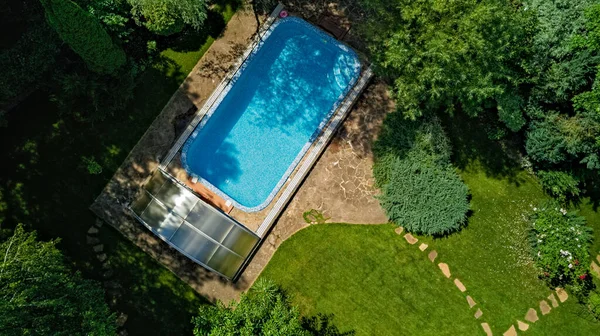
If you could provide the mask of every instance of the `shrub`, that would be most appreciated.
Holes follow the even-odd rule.
[[[544,170],[536,172],[542,186],[549,194],[562,200],[569,196],[576,196],[580,194],[579,184],[579,180],[575,177],[567,172],[557,171],[542,171]]]
[[[536,264],[541,270],[541,276],[552,286],[563,286],[570,285],[581,289],[589,279],[588,273],[590,262],[588,248],[589,243],[592,238],[591,228],[587,227],[585,219],[561,208],[558,202],[553,200],[545,203],[539,208],[534,208],[534,212],[531,218],[531,240]]]
[[[469,209],[468,190],[450,163],[450,144],[437,118],[431,118],[414,121],[407,120],[399,113],[393,113],[386,118],[381,132],[374,146],[375,162],[373,170],[377,186],[381,189],[380,202],[390,220],[413,232],[427,234],[446,234],[457,230],[465,223],[466,214]]]

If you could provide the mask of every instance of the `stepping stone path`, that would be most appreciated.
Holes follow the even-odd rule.
[[[476,313],[474,315],[475,318],[478,319],[483,315],[483,311],[482,313],[481,309],[477,309]]]
[[[394,230],[396,234],[400,235],[403,231],[404,230],[403,227],[399,227]]]
[[[484,322],[485,323],[481,323],[481,325],[483,329],[487,336],[491,336],[493,335],[490,327],[488,323]]]
[[[434,262],[438,254],[437,251],[433,250],[434,251],[431,251],[428,255],[429,260],[432,262]]]
[[[418,239],[413,236],[409,233],[407,233],[404,237],[409,244],[413,245],[418,242]]]
[[[592,260],[590,267],[593,273],[595,273],[597,277],[600,277],[600,266],[597,265],[595,261]]]
[[[564,289],[556,287],[556,293],[560,302],[562,303],[566,301],[568,298],[568,294]]]
[[[536,309],[530,308],[527,313],[525,317],[525,320],[529,322],[534,323],[539,320]]]
[[[86,243],[89,245],[95,245],[101,242],[100,241],[98,238],[89,236],[86,236]]]
[[[457,287],[461,292],[465,292],[466,290],[466,288],[458,278],[456,278],[455,277],[454,282]]]
[[[546,315],[550,313],[551,309],[551,308],[548,303],[544,300],[541,300],[539,304],[542,315]]]
[[[476,302],[468,295],[467,294],[466,298],[469,305],[469,308],[471,308],[475,306],[476,304]]]
[[[98,253],[103,251],[104,246],[103,244],[99,244],[93,247],[94,252]]]
[[[507,336],[517,336],[517,333],[515,328],[514,325],[510,325],[512,326],[502,335]]]
[[[450,278],[451,276],[450,269],[449,271],[449,266],[445,263],[439,263],[438,266],[441,270],[445,277]]]
[[[419,248],[421,251],[425,251],[428,247],[428,245],[424,243],[422,243],[419,247]]]
[[[558,306],[559,304],[558,303],[556,299],[556,298],[552,292],[548,297],[548,299],[551,303],[553,308],[559,307]]]
[[[529,327],[529,324],[526,323],[519,320],[517,320],[518,329],[522,331],[527,331]]]

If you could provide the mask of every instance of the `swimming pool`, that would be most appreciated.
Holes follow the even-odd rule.
[[[182,164],[189,174],[221,196],[232,201],[235,206],[245,211],[259,211],[268,205],[294,169],[360,75],[360,61],[353,51],[308,23],[298,18],[284,18],[274,23],[265,34],[261,43],[256,47],[186,142],[182,151]]]

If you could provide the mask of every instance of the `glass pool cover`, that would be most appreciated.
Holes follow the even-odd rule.
[[[285,18],[274,23],[214,104],[185,144],[182,153],[182,163],[188,173],[220,196],[233,202],[236,207],[246,211],[259,211],[267,206],[282,186],[357,80],[360,74],[360,61],[353,51],[313,26],[298,18]]]
[[[221,274],[228,278],[233,279],[259,240],[258,236],[252,233],[235,221],[201,200],[191,192],[166,176],[159,169],[152,177],[145,187],[141,195],[131,204],[130,208],[140,220],[151,230],[165,241],[188,257],[209,269]]]

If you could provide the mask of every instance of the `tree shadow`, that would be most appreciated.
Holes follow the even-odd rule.
[[[221,13],[213,9],[209,9],[207,12],[207,17],[204,22],[203,26],[200,30],[196,30],[192,27],[186,26],[183,31],[173,35],[159,37],[158,41],[161,47],[160,49],[166,49],[168,48],[178,52],[185,52],[196,51],[200,49],[210,36],[215,39],[221,35],[226,25],[225,19]]]

